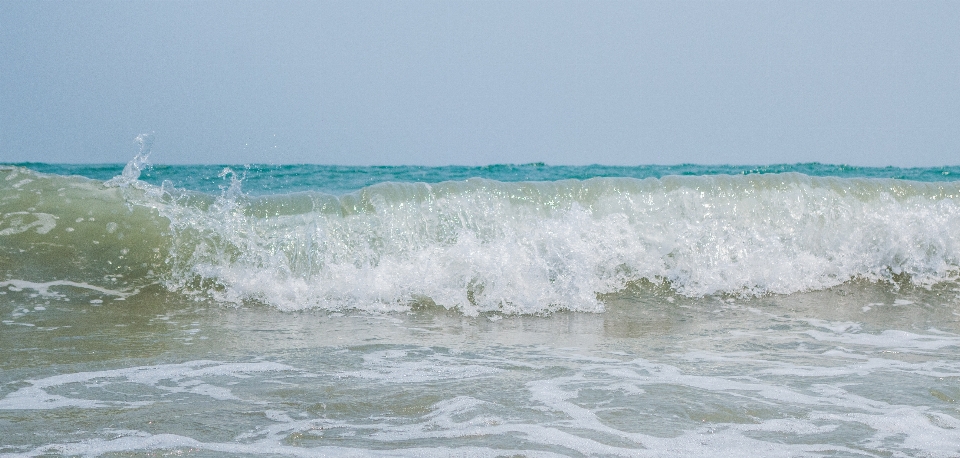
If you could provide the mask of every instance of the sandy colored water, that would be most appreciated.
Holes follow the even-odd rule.
[[[255,303],[233,308],[150,289],[122,301],[91,299],[74,290],[69,301],[32,296],[29,288],[0,295],[0,452],[5,456],[73,455],[148,456],[173,452],[189,455],[352,456],[370,455],[403,456],[737,456],[953,456],[960,452],[960,356],[960,315],[956,291],[852,283],[823,292],[755,298],[713,297],[690,299],[647,289],[606,297],[605,313],[557,313],[546,316],[463,315],[436,307],[391,314],[316,311],[282,312]]]

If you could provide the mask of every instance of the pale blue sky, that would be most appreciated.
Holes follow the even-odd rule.
[[[474,165],[497,163],[602,164],[620,165],[692,163],[766,164],[816,161],[862,165],[932,166],[960,164],[960,1],[778,1],[740,2],[542,1],[150,2],[39,2],[0,0],[0,162],[127,162],[136,151],[134,136],[154,132],[154,163],[272,163]]]

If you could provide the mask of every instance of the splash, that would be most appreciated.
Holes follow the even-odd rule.
[[[148,134],[144,133],[137,136],[135,140],[139,147],[139,151],[133,159],[126,164],[121,174],[105,182],[104,185],[110,187],[120,187],[125,188],[137,182],[140,177],[142,171],[151,166],[149,158],[154,140],[153,134]]]

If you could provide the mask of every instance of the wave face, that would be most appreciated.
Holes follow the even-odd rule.
[[[262,302],[287,311],[306,308],[388,310],[435,304],[470,315],[490,311],[532,315],[559,310],[602,312],[601,296],[647,282],[666,285],[685,296],[786,294],[828,288],[853,280],[909,282],[923,286],[957,281],[960,264],[960,184],[953,182],[919,182],[891,179],[813,177],[798,173],[753,175],[669,176],[658,178],[601,178],[531,182],[506,182],[478,178],[436,183],[381,183],[339,196],[312,191],[253,196],[241,191],[242,179],[225,169],[220,193],[205,193],[139,181],[139,163],[110,181],[38,173],[22,167],[0,167],[0,275],[38,285],[69,284],[108,289],[122,296],[156,282],[182,294],[196,294],[234,303]]]

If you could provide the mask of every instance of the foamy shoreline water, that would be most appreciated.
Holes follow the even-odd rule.
[[[948,292],[864,286],[868,284],[815,293],[748,299],[622,298],[609,301],[605,314],[559,313],[544,317],[521,316],[468,318],[442,309],[388,314],[277,311],[265,306],[231,308],[211,303],[182,302],[160,290],[101,304],[51,301],[47,307],[24,307],[29,295],[10,291],[3,297],[19,325],[4,322],[0,343],[6,348],[0,392],[0,427],[3,456],[151,454],[168,451],[201,456],[221,454],[301,456],[415,456],[520,454],[526,456],[675,456],[753,453],[763,456],[880,455],[952,456],[960,446],[954,400],[958,398],[960,327],[956,298]]]
[[[385,182],[337,194],[304,188],[303,181],[255,193],[254,183],[283,183],[290,169],[267,170],[269,177],[243,176],[242,168],[220,169],[204,187],[151,181],[146,163],[134,161],[113,180],[52,175],[20,167],[0,167],[0,381],[0,456],[152,456],[171,453],[199,456],[686,456],[955,456],[960,453],[960,357],[960,290],[956,280],[960,243],[960,184],[849,176],[817,177],[799,173],[572,179],[560,168],[521,166],[497,173],[527,174],[527,180],[458,179],[451,170],[355,170],[355,183],[380,174]],[[396,182],[399,172],[451,176],[429,183]],[[163,172],[173,177],[196,172],[186,167]],[[545,174],[562,174],[554,181],[530,181]]]

